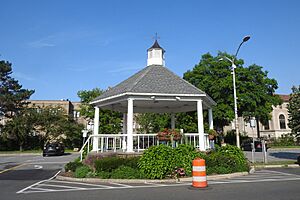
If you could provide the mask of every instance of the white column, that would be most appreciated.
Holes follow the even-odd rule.
[[[209,125],[209,129],[214,129],[213,124],[213,117],[212,108],[209,108],[208,111],[208,117]]]
[[[203,115],[202,100],[198,100],[197,103],[197,113],[198,125],[199,141],[199,148],[201,151],[205,151],[204,133],[203,119]]]
[[[130,98],[128,100],[128,104],[127,121],[127,152],[133,152],[133,100],[134,99]]]
[[[93,135],[99,135],[99,107],[95,107],[94,122],[94,126]],[[99,146],[99,139],[98,137],[94,137],[93,140],[93,150],[91,151],[95,151],[98,152]]]
[[[123,113],[123,131],[122,129],[123,135],[127,134],[127,114],[125,113]],[[126,137],[122,137],[122,147],[123,153],[126,149]]]
[[[171,113],[171,129],[175,129],[175,114],[173,113]]]

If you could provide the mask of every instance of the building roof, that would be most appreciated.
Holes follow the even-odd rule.
[[[283,101],[284,102],[288,102],[290,98],[290,95],[282,95],[278,94],[278,95]]]
[[[205,93],[193,85],[178,76],[165,67],[157,65],[152,65],[143,69],[119,84],[112,88],[108,90],[98,97],[91,102],[94,102],[100,100],[117,95],[127,93],[144,93],[167,94],[178,94],[176,95],[185,94],[189,94],[196,95],[205,94]]]
[[[164,52],[164,49],[159,45],[157,40],[155,40],[154,44],[147,50],[154,49],[162,49]]]

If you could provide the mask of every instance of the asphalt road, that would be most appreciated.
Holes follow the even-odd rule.
[[[68,155],[56,157],[43,157],[39,155],[34,156],[0,156],[0,200],[14,200],[18,199],[27,200],[51,200],[55,199],[74,200],[80,199],[91,200],[107,199],[138,200],[142,199],[146,200],[169,199],[175,200],[190,199],[204,200],[208,199],[212,200],[216,199],[245,200],[262,199],[283,200],[287,199],[292,200],[296,200],[300,199],[300,168],[278,169],[267,169],[256,172],[250,175],[223,180],[209,181],[209,187],[205,189],[195,189],[191,187],[191,183],[182,183],[154,184],[148,183],[132,184],[126,184],[108,183],[104,184],[88,183],[76,183],[51,179],[57,172],[61,170],[64,164],[73,159],[79,155]]]
[[[39,181],[47,179],[53,176],[62,169],[65,164],[73,159],[79,155],[77,154],[66,154],[62,156],[44,157],[40,155],[24,155],[0,156],[0,200],[13,199],[19,199],[16,195],[16,191],[33,184]]]
[[[195,189],[191,187],[191,183],[183,183],[153,184],[149,183],[131,184],[108,183],[104,184],[88,183],[77,183],[50,179],[63,168],[64,164],[78,156],[73,154],[69,155],[50,157],[43,157],[39,155],[31,156],[0,156],[0,200],[14,200],[18,199],[27,200],[51,200],[55,199],[74,200],[119,199],[126,200],[143,199],[147,200],[168,199],[177,200],[188,199],[207,200],[222,199],[239,200],[244,199],[249,200],[270,199],[274,200],[295,199],[300,199],[300,168],[293,168],[267,169],[258,171],[251,175],[222,180],[208,181],[208,188],[204,189]]]
[[[300,168],[295,169],[274,169],[262,170],[247,176],[237,177],[230,179],[214,181],[209,181],[209,186],[205,189],[195,189],[191,187],[191,183],[174,184],[123,184],[115,185],[111,183],[104,184],[103,185],[65,182],[54,180],[50,180],[38,183],[22,190],[17,193],[12,194],[11,198],[4,199],[13,199],[36,200],[40,199],[47,200],[59,199],[70,200],[80,200],[84,199],[89,200],[103,199],[110,200],[116,199],[125,200],[156,200],[160,199],[173,200],[193,199],[210,200],[224,200],[228,199],[233,200],[264,200],[268,199],[273,200],[299,200],[300,194]]]
[[[297,158],[300,154],[300,149],[286,149],[282,150],[274,149],[268,149],[267,153],[267,157],[269,162],[284,161],[297,161]],[[261,152],[255,152],[255,161],[258,162],[262,162],[263,160],[263,153]],[[245,154],[247,158],[251,161],[252,159],[251,155],[251,151],[244,151]]]

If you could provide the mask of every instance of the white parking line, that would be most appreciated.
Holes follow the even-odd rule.
[[[65,181],[51,180],[55,177],[55,176],[50,179],[38,182],[16,193],[32,193],[51,192],[55,192],[78,191],[103,190],[117,189],[116,190],[130,189],[147,188],[169,187],[186,186],[191,186],[193,183],[181,183],[173,184],[175,183],[166,184],[146,182],[139,184],[132,185],[128,184],[114,183],[111,182],[103,183],[104,185],[93,184],[89,183],[81,183],[77,182]],[[297,175],[280,172],[268,170],[264,171],[263,170],[263,174],[257,173],[253,175],[246,176],[220,180],[212,181],[208,181],[208,185],[227,184],[254,183],[265,182],[277,182],[292,181],[296,181],[300,180],[300,177]],[[52,187],[56,187],[59,189],[52,189]],[[70,184],[71,186],[67,185]]]
[[[293,174],[282,172],[276,171],[268,170],[266,171],[279,174],[291,176],[296,176],[300,177],[299,175]]]
[[[77,187],[69,186],[61,185],[47,184],[41,183],[43,184],[39,184],[39,186],[43,186],[58,187],[64,188],[79,189],[83,189],[81,187]]]
[[[134,187],[129,185],[118,183],[108,183],[111,184],[116,185],[124,187]]]
[[[31,188],[31,190],[38,190],[50,192],[51,191],[56,191],[52,189],[47,189],[35,187],[36,188]]]
[[[154,183],[148,182],[144,182],[144,184],[152,185],[159,186],[167,186],[164,184]]]
[[[61,181],[51,180],[51,182],[60,183],[74,184],[77,185],[75,184],[89,186],[104,187],[108,188],[111,186],[101,185],[96,184],[84,183],[75,182],[67,181]]]
[[[60,172],[59,170],[54,176],[48,179],[43,180],[33,184],[15,193],[22,193],[27,190],[44,182],[49,181],[55,178]]]

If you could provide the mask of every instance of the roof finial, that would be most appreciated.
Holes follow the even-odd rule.
[[[159,37],[157,32],[156,32],[154,37],[152,38],[155,39],[156,41],[161,38]]]

